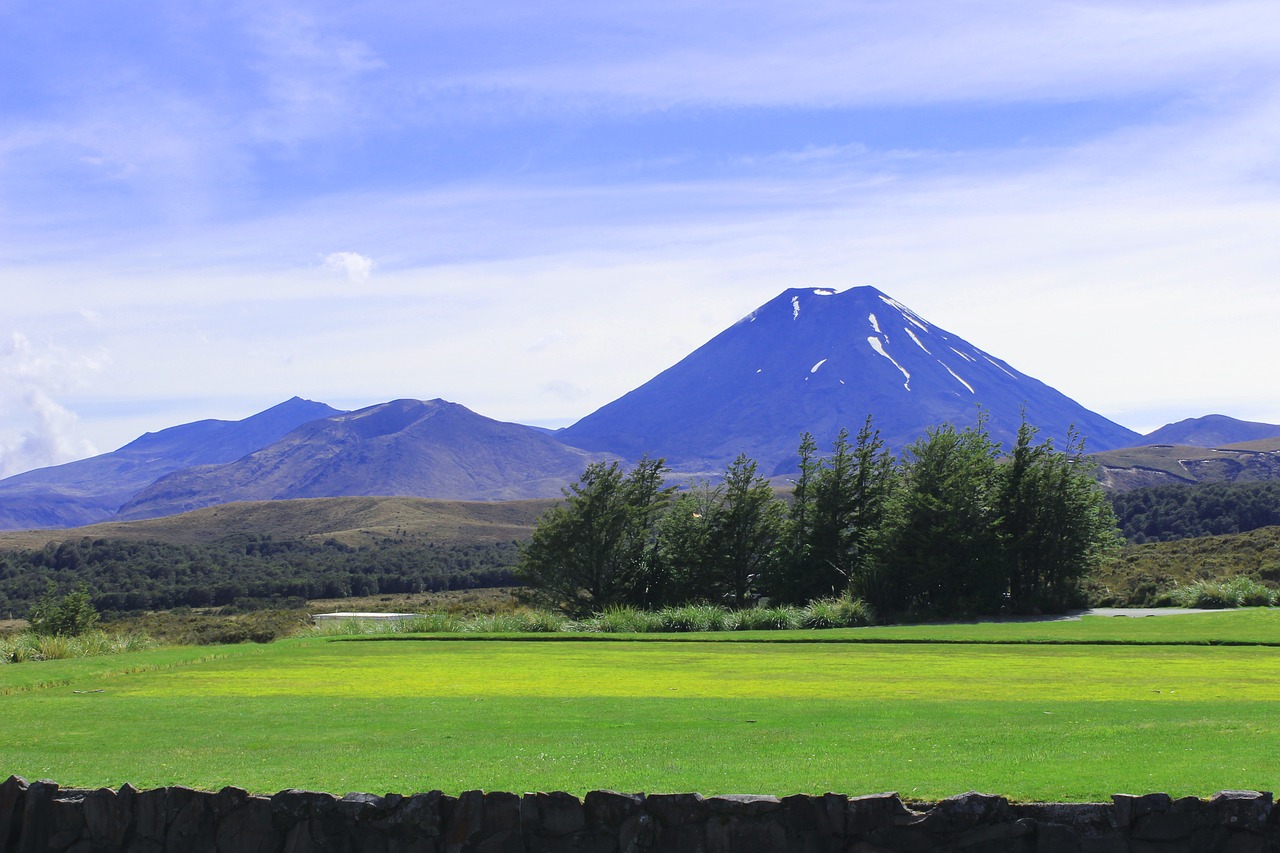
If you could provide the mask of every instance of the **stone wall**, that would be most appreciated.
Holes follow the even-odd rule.
[[[1007,851],[1033,853],[1146,853],[1196,851],[1280,853],[1280,814],[1270,793],[1222,792],[1209,799],[1118,795],[1101,804],[1014,804],[1001,797],[968,792],[933,804],[904,803],[896,794],[854,797],[827,795],[702,797],[696,794],[631,795],[595,790],[582,799],[563,793],[523,794],[472,791],[453,798],[437,791],[412,795],[326,794],[288,789],[267,798],[229,787],[215,794],[179,787],[139,791],[126,784],[119,790],[60,789],[56,783],[11,777],[0,786],[0,850],[4,853],[306,853],[325,850],[341,853],[587,853],[765,851],[876,853],[883,851]]]

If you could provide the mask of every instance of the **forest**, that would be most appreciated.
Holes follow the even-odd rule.
[[[1280,524],[1280,481],[1269,480],[1249,482],[1227,482],[1149,487],[1118,493],[1112,496],[1112,504],[1122,533],[1127,541],[1136,544],[1240,533]]]
[[[86,538],[49,545],[40,550],[0,552],[0,618],[24,617],[46,591],[49,582],[64,593],[83,583],[91,591],[93,607],[106,614],[186,607],[222,607],[246,601],[261,602],[423,592],[512,585],[517,543],[484,544],[407,544],[390,541],[374,546],[355,547],[332,540],[274,539],[271,535],[247,534],[211,544],[183,545],[160,542]]]

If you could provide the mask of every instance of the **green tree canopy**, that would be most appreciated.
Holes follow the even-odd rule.
[[[657,525],[674,489],[664,486],[665,462],[645,457],[625,475],[619,463],[595,463],[587,467],[580,479],[564,491],[566,500],[541,518],[530,541],[522,548],[517,574],[545,603],[577,616],[625,603],[645,604],[655,553]]]
[[[998,445],[992,443],[982,418],[977,425],[959,431],[949,424],[933,429],[907,448],[903,463],[903,486],[893,529],[888,534],[892,542],[886,553],[887,567],[893,577],[892,601],[872,603],[885,609],[931,612],[996,612],[1001,608],[1008,581],[1002,574],[998,506],[999,500]]]

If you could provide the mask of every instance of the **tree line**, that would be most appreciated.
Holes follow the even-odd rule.
[[[1144,487],[1113,495],[1112,502],[1123,536],[1135,544],[1247,532],[1268,526],[1280,525],[1280,481],[1230,482]]]
[[[992,441],[981,415],[976,425],[959,430],[948,424],[931,430],[894,457],[869,418],[854,437],[842,430],[827,454],[821,456],[811,434],[800,438],[798,470],[788,495],[780,494],[745,454],[731,462],[719,483],[698,482],[679,489],[665,483],[669,470],[662,459],[643,458],[628,471],[617,463],[593,463],[565,493],[565,501],[542,516],[521,552],[517,575],[545,603],[577,617],[623,604],[649,608],[700,601],[746,607],[762,599],[794,604],[843,595],[862,598],[883,614],[943,615],[1061,610],[1081,602],[1080,579],[1120,546],[1113,509],[1083,459],[1083,440],[1073,431],[1060,452],[1050,440],[1036,442],[1036,428],[1024,422],[1009,453]]]
[[[242,600],[265,601],[295,598],[308,599],[425,592],[512,585],[517,543],[454,545],[387,542],[357,548],[332,540],[275,539],[269,535],[251,534],[215,543],[191,544],[88,538],[50,544],[39,550],[0,551],[0,616],[24,616],[47,592],[51,582],[55,591],[63,595],[83,584],[91,591],[92,605],[101,612],[129,612],[187,607],[225,606]]]

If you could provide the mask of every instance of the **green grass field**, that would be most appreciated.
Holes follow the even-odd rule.
[[[907,799],[934,799],[973,789],[1024,800],[1103,801],[1112,793],[1156,791],[1204,796],[1226,788],[1277,789],[1280,776],[1280,649],[1266,645],[1206,645],[1212,640],[1270,644],[1280,639],[1280,621],[1272,612],[1246,611],[1153,619],[866,629],[861,636],[917,642],[847,643],[856,630],[769,635],[770,642],[698,642],[700,638],[534,642],[512,639],[297,639],[270,645],[148,651],[115,657],[0,666],[7,732],[0,742],[0,776],[11,773],[78,786],[184,784],[212,790],[230,783],[264,793],[294,786],[328,791],[551,790],[698,791],[705,794],[898,791]],[[776,642],[821,636],[845,642]],[[1184,645],[1110,645],[1127,640]]]

